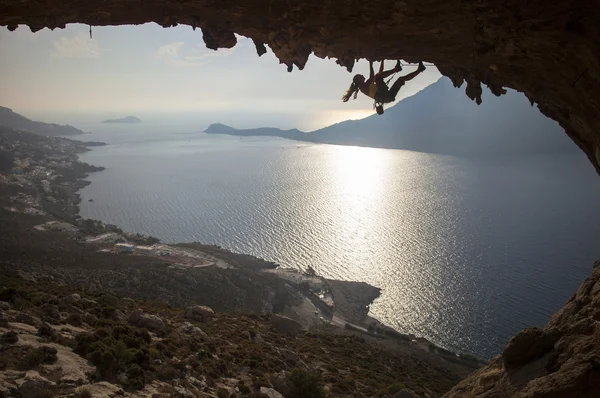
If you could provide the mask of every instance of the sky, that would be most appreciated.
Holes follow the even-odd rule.
[[[308,131],[349,119],[363,118],[373,113],[371,100],[361,94],[358,99],[343,104],[341,97],[350,84],[354,73],[368,74],[368,61],[361,60],[351,74],[337,64],[334,59],[320,59],[312,55],[303,71],[288,72],[271,51],[259,58],[250,39],[238,35],[238,44],[232,49],[209,50],[204,46],[201,30],[182,25],[165,29],[153,23],[138,26],[92,27],[92,40],[87,25],[75,24],[53,31],[46,29],[33,33],[25,25],[12,32],[0,26],[0,104],[33,119],[61,123],[73,123],[134,115],[147,121],[183,118],[225,123],[239,128],[262,127],[297,128]],[[429,67],[427,71],[405,85],[398,96],[398,100],[414,94],[435,81],[441,76],[435,67]],[[416,67],[406,66],[405,73],[413,71]],[[393,67],[394,61],[388,61],[388,67]]]

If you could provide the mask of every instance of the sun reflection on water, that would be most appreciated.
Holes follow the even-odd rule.
[[[350,242],[354,248],[354,256],[345,258],[344,266],[350,276],[364,273],[373,260],[373,255],[372,251],[374,247],[372,240],[376,239],[379,219],[373,216],[373,209],[381,211],[387,207],[387,200],[390,196],[385,193],[389,188],[388,180],[390,173],[386,170],[393,166],[393,152],[380,149],[345,146],[339,146],[330,151],[329,169],[330,194],[336,198],[327,202],[333,207],[328,210],[339,216],[332,220],[334,224],[333,231],[340,230],[353,231]]]

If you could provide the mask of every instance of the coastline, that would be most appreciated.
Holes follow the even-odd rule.
[[[114,295],[131,295],[141,299],[162,300],[172,305],[185,305],[198,300],[224,311],[259,312],[278,312],[297,320],[309,329],[337,329],[352,331],[378,339],[391,339],[441,356],[450,361],[464,362],[473,367],[481,366],[482,362],[470,356],[459,356],[416,336],[402,334],[368,316],[368,307],[379,294],[379,289],[365,283],[331,280],[282,268],[277,264],[252,256],[233,252],[218,246],[199,243],[181,243],[173,245],[160,245],[156,238],[135,234],[125,234],[119,227],[94,220],[86,220],[79,216],[80,189],[90,183],[82,179],[89,173],[104,170],[79,161],[78,154],[90,149],[84,143],[69,140],[72,144],[70,156],[77,159],[71,165],[75,170],[71,172],[63,170],[62,177],[49,181],[52,195],[44,194],[41,180],[35,188],[40,207],[38,216],[48,216],[58,222],[71,224],[77,231],[69,232],[66,226],[58,234],[93,249],[100,256],[109,256],[144,261],[143,277],[138,266],[120,268],[117,276],[96,268],[91,274],[71,272],[49,272],[54,277],[79,285],[89,285],[101,289],[109,289]],[[163,247],[162,253],[172,250],[174,254],[139,253],[119,254],[115,248],[116,243],[127,243]],[[185,279],[206,282],[209,275],[206,294],[183,294],[197,289]],[[56,233],[47,220],[35,226],[46,232]],[[174,277],[175,282],[162,275],[166,270]],[[35,274],[49,271],[39,268],[30,270]],[[150,285],[161,286],[158,290],[149,289]],[[205,254],[195,258],[193,251]],[[233,287],[228,291],[223,291],[224,286]],[[230,295],[222,304],[218,302]],[[179,261],[186,256],[185,260],[186,264]]]

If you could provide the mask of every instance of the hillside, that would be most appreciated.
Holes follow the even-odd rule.
[[[125,233],[116,226],[78,217],[79,189],[88,182],[82,180],[88,173],[102,170],[78,161],[77,154],[87,149],[84,143],[63,138],[48,138],[0,127],[0,147],[15,149],[15,156],[4,161],[21,165],[17,173],[11,166],[0,171],[0,221],[4,235],[0,247],[0,397],[164,397],[325,397],[358,397],[391,396],[403,390],[412,397],[439,397],[481,363],[468,355],[458,356],[415,336],[403,335],[376,322],[367,316],[369,304],[380,294],[378,289],[363,283],[338,281],[310,276],[288,277],[274,269],[276,264],[250,256],[232,253],[219,247],[196,244],[164,245],[151,238]],[[123,252],[117,244],[126,242],[136,250]],[[40,167],[52,178],[39,180]],[[333,298],[329,304],[319,299],[326,294]]]
[[[344,121],[309,133],[303,133],[298,130],[282,130],[270,128],[239,130],[224,125],[210,125],[206,132],[247,136],[275,136],[309,142],[411,150],[446,154],[539,153],[573,152],[578,149],[558,125],[541,114],[537,108],[532,107],[524,96],[512,90],[499,98],[485,91],[482,104],[478,105],[466,97],[460,89],[455,89],[449,79],[443,78],[414,95],[385,110],[385,115],[380,116],[375,114],[364,119]]]
[[[63,125],[34,121],[23,116],[15,112],[8,108],[0,106],[0,126],[31,132],[39,135],[50,136],[68,136],[84,134],[84,132],[70,125]]]

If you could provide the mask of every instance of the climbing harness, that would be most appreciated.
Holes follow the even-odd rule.
[[[373,109],[375,110],[379,107],[383,107],[384,103],[375,99],[373,105]],[[385,82],[386,87],[389,87],[389,84],[396,74],[400,72],[402,70],[399,70],[391,75]],[[403,64],[402,63],[399,65],[404,66],[418,66],[418,63],[417,65]],[[434,66],[434,64],[429,64],[426,66]]]
[[[384,81],[386,87],[389,87],[389,84],[396,74],[400,72],[401,71],[399,71],[394,73],[386,80],[388,81]],[[385,104],[384,103],[375,99],[374,98],[373,109],[377,109],[378,106],[382,106],[381,107]]]

